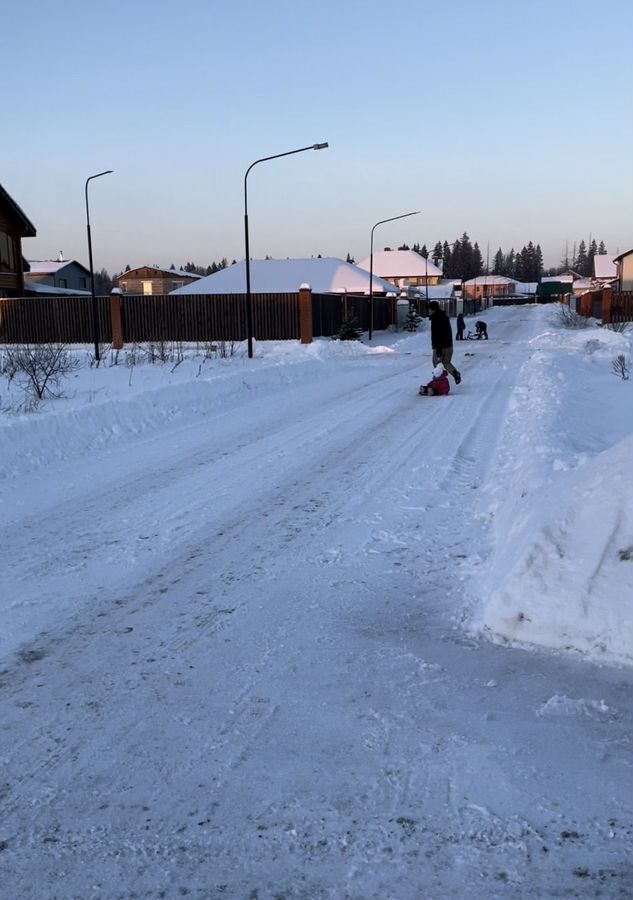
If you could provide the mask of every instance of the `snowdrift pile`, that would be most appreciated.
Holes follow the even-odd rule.
[[[615,378],[609,363],[620,354],[630,357],[630,348],[624,335],[594,328],[589,332],[549,331],[532,342],[533,353],[522,367],[509,406],[505,428],[484,494],[483,514],[491,522],[491,547],[477,591],[479,602],[472,626],[497,640],[515,641],[561,650],[577,651],[594,660],[632,665],[633,653],[633,382]]]

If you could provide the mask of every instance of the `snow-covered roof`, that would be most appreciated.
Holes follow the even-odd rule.
[[[453,282],[444,282],[437,285],[422,286],[408,289],[418,297],[424,299],[428,296],[429,300],[434,300],[449,299],[455,296],[454,286]]]
[[[624,258],[629,256],[633,254],[633,249],[624,252],[614,257],[613,258],[614,262],[622,260]]]
[[[542,277],[541,283],[554,282],[572,284],[576,278],[570,274],[562,274],[560,275]]]
[[[54,274],[73,263],[85,269],[83,265],[74,260],[70,260],[27,260],[30,268],[30,274]]]
[[[250,265],[251,292],[256,293],[296,293],[303,282],[309,284],[315,293],[369,293],[369,275],[364,269],[336,258],[320,258],[272,260],[251,260]],[[172,291],[170,295],[189,294],[244,294],[246,289],[245,260],[202,278],[195,283]],[[378,293],[395,292],[394,286],[374,275],[372,279],[373,291]]]
[[[390,250],[373,253],[373,273],[382,278],[399,278],[431,276],[442,276],[442,271],[430,259],[426,259],[416,252],[411,250]],[[370,271],[370,256],[358,263],[358,267]]]
[[[196,280],[204,277],[198,274],[179,269],[164,268],[152,265],[143,265],[122,273],[119,277],[119,280],[125,279],[125,277],[135,277],[134,273],[138,272],[142,269],[147,269],[173,276],[190,278]]]
[[[586,277],[588,278],[580,278],[573,281],[573,288],[574,292],[582,291],[591,289],[594,285],[593,279]]]
[[[617,276],[617,269],[614,261],[615,257],[612,255],[603,254],[594,256],[593,260],[594,264],[594,277],[598,279],[615,279]]]
[[[52,295],[87,296],[91,296],[91,292],[86,291],[55,287],[54,286],[32,281],[25,279],[24,289],[26,293],[32,293]]]
[[[502,275],[481,275],[464,282],[465,285],[504,285],[515,284],[514,280]]]
[[[0,206],[3,205],[7,206],[13,215],[22,226],[21,237],[32,237],[36,236],[36,229],[18,205],[3,187],[0,184]]]

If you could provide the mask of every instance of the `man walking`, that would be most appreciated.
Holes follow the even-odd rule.
[[[451,323],[445,312],[441,310],[437,301],[429,301],[428,310],[431,322],[431,338],[433,353],[433,365],[437,366],[440,362],[453,377],[457,385],[461,383],[461,374],[452,364],[453,345]]]

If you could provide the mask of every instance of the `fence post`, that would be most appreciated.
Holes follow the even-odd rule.
[[[613,292],[610,287],[603,288],[602,297],[602,324],[609,324],[612,320],[612,300]]]
[[[111,292],[111,301],[110,305],[112,336],[112,348],[119,350],[123,348],[122,315],[121,316],[122,296],[121,298],[122,291],[118,288],[114,288]]]
[[[299,292],[299,313],[300,339],[302,344],[308,344],[312,342],[313,338],[312,313],[312,294],[310,285],[304,283],[300,285]]]

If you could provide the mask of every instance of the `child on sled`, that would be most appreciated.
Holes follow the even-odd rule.
[[[432,369],[432,379],[428,384],[420,386],[419,395],[447,395],[450,390],[450,385],[448,379],[447,372],[441,364]]]

